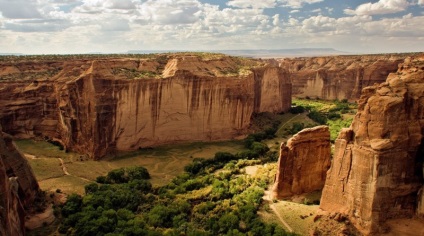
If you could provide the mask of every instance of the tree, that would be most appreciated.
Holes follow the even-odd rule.
[[[130,167],[126,169],[129,180],[141,179],[145,180],[146,179],[150,179],[150,175],[147,170],[146,168],[139,166],[135,167]]]

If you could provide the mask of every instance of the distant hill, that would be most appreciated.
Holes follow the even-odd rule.
[[[290,57],[320,56],[333,55],[345,55],[351,53],[336,50],[332,48],[298,48],[294,49],[264,49],[242,50],[212,50],[208,52],[222,53],[228,55],[239,56],[251,57],[260,58]],[[178,50],[131,50],[127,53],[134,54],[144,54],[155,53],[178,52],[182,52]]]

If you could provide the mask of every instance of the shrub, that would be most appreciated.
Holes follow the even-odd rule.
[[[341,119],[342,118],[340,114],[334,112],[330,112],[328,115],[328,119],[333,120]]]
[[[327,117],[323,114],[317,111],[313,110],[308,114],[308,117],[319,124],[324,125],[322,124],[326,124],[327,120]]]
[[[107,175],[107,179],[111,181],[113,183],[124,183],[128,182],[128,178],[125,176],[125,172],[124,168],[119,168],[121,169],[117,169],[110,171]]]
[[[85,187],[85,194],[89,194],[94,193],[98,190],[98,185],[95,183],[91,183],[87,185],[85,185],[84,189]]]
[[[304,112],[305,111],[305,107],[301,106],[294,106],[290,108],[289,111],[291,114],[299,114]]]
[[[292,125],[292,126],[288,132],[290,133],[288,134],[292,134],[292,135],[297,133],[303,129],[304,129],[305,125],[303,123],[295,122]]]
[[[137,167],[131,167],[126,169],[126,170],[128,177],[129,181],[137,179],[150,179],[150,176],[146,168],[139,166],[135,166]]]

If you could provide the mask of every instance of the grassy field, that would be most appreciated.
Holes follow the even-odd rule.
[[[67,153],[59,149],[59,147],[44,141],[24,140],[17,140],[16,143],[20,151],[28,156],[33,155],[28,160],[39,182],[42,189],[52,191],[59,189],[66,193],[70,193],[75,192],[81,194],[84,192],[84,185],[93,181],[98,176],[107,174],[111,170],[123,167],[136,166],[143,166],[148,170],[152,178],[151,181],[153,185],[162,185],[167,183],[177,175],[183,172],[184,166],[191,162],[193,158],[212,158],[216,152],[220,151],[225,152],[236,153],[244,148],[241,141],[235,141],[204,143],[194,143],[171,145],[132,152],[118,154],[116,158],[110,158],[100,161],[94,161],[90,160],[82,161],[78,160],[80,155],[75,153]],[[66,175],[63,170],[59,158],[63,160],[67,170],[70,175]]]
[[[296,203],[287,201],[279,201],[275,203],[272,203],[281,216],[286,222],[294,231],[296,233],[300,235],[309,235],[310,231],[314,226],[314,218],[319,207],[318,205],[305,205],[300,203]],[[261,218],[265,222],[275,223],[284,227],[284,225],[279,221],[278,217],[274,214],[269,205],[265,205],[262,210],[258,212]]]

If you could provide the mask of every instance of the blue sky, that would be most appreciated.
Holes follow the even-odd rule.
[[[50,54],[103,52],[108,53],[118,53],[130,50],[195,50],[276,49],[309,48],[333,48],[337,50],[355,53],[374,53],[424,51],[424,0],[380,0],[376,1],[358,0],[0,0],[0,53]]]

